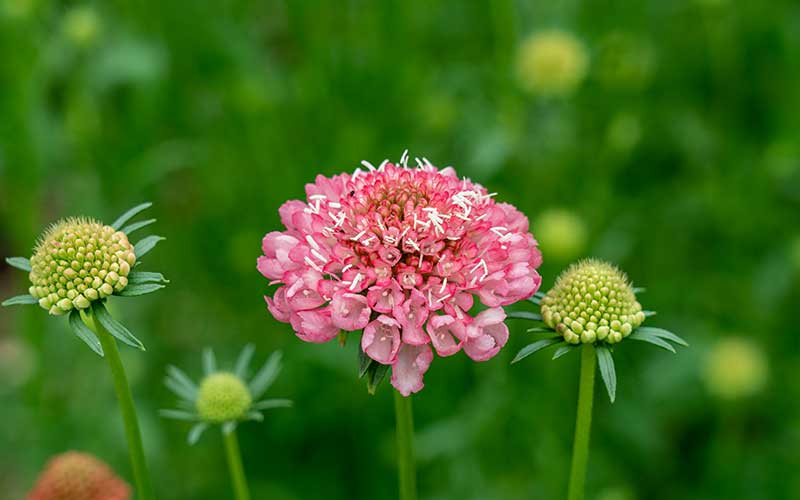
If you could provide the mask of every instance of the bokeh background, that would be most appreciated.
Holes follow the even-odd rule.
[[[678,499],[800,499],[800,346],[797,320],[800,270],[800,5],[791,1],[684,0],[639,2],[407,1],[96,1],[1,0],[0,5],[0,255],[28,255],[40,230],[60,216],[84,214],[110,220],[129,206],[151,199],[156,232],[169,238],[148,256],[146,269],[163,271],[173,281],[166,290],[137,300],[117,299],[116,312],[148,346],[147,354],[124,349],[160,499],[231,498],[219,434],[209,432],[194,449],[185,444],[187,425],[158,419],[156,411],[175,403],[161,382],[169,362],[199,377],[201,347],[210,346],[231,363],[245,342],[256,343],[258,362],[278,348],[285,353],[285,369],[270,394],[295,399],[295,409],[272,411],[264,423],[242,426],[243,452],[255,499],[394,499],[393,408],[388,384],[372,398],[356,375],[356,345],[305,345],[267,314],[263,298],[268,283],[254,270],[263,234],[279,227],[277,209],[316,175],[351,171],[363,160],[398,159],[404,149],[473,178],[528,214],[544,252],[544,289],[570,261],[583,256],[605,257],[625,268],[636,285],[648,287],[642,304],[660,313],[650,321],[687,337],[692,347],[674,355],[641,343],[625,342],[617,349],[618,399],[612,406],[598,386],[587,496],[593,500]],[[460,355],[433,363],[423,391],[414,398],[421,495],[425,499],[555,499],[564,497],[574,420],[578,356],[551,362],[545,353],[509,367],[513,354],[529,340],[521,323],[512,323],[510,344],[495,359],[479,365]],[[119,415],[105,364],[71,334],[63,318],[51,318],[38,308],[0,309],[0,499],[23,499],[48,456],[71,448],[93,452],[131,480]],[[26,276],[2,263],[0,291],[5,298],[26,289]]]

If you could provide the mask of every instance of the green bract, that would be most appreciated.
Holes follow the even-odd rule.
[[[234,430],[238,422],[250,420],[263,421],[262,410],[292,406],[292,401],[285,399],[265,399],[254,403],[253,400],[261,397],[274,382],[281,369],[281,352],[274,352],[257,373],[247,382],[248,368],[254,352],[253,345],[248,345],[242,350],[232,371],[218,370],[215,355],[211,349],[204,350],[203,357],[204,376],[199,386],[180,369],[173,366],[168,367],[164,385],[179,397],[178,409],[160,410],[162,417],[195,422],[188,436],[189,445],[196,443],[204,431],[211,425],[220,424],[226,434]]]
[[[542,323],[544,325],[529,328],[528,332],[544,334],[546,336],[522,348],[511,363],[515,363],[538,351],[551,346],[557,346],[552,359],[559,358],[583,345],[595,352],[600,372],[612,403],[615,397],[617,383],[613,357],[613,347],[623,339],[628,338],[652,344],[675,353],[674,344],[688,346],[686,342],[675,334],[661,328],[641,326],[646,317],[654,315],[652,311],[643,311],[635,295],[644,289],[633,288],[624,273],[611,264],[595,259],[588,259],[572,265],[558,277],[552,289],[545,294],[538,292],[529,301],[540,306],[541,314],[524,311],[514,311],[507,314],[509,318],[525,319]]]

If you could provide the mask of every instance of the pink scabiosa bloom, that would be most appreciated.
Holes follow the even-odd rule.
[[[533,296],[542,281],[537,271],[542,258],[525,216],[511,204],[495,202],[495,194],[465,178],[459,178],[453,168],[438,169],[425,159],[415,161],[417,166],[409,169],[407,151],[397,165],[386,161],[375,167],[367,161],[351,175],[317,176],[314,183],[306,185],[306,201],[290,200],[278,210],[285,230],[270,232],[263,239],[263,256],[258,258],[257,270],[279,288],[266,299],[268,309],[277,320],[290,323],[300,339],[311,342],[328,342],[342,332],[363,330],[361,349],[369,363],[392,368],[391,383],[404,397],[423,389],[423,376],[433,358],[433,352],[446,357],[462,350],[475,361],[489,360],[505,345],[508,335],[503,307]],[[477,312],[479,302],[486,307]]]

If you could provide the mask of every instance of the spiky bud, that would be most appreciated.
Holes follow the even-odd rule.
[[[196,403],[198,413],[202,419],[214,423],[219,423],[241,419],[250,407],[252,403],[252,397],[248,388],[242,380],[234,374],[226,372],[217,372],[206,377],[201,383]]]
[[[28,495],[27,500],[130,500],[130,489],[126,483],[116,476],[112,470],[103,462],[88,454],[76,452],[68,452],[57,456],[50,460],[41,474],[34,488]]]
[[[558,277],[554,286],[541,301],[541,308],[543,321],[563,336],[565,341],[573,344],[603,341],[611,344],[619,342],[641,324],[645,317],[641,307],[625,274],[613,265],[598,260],[590,259],[572,265]]]
[[[46,230],[40,239],[30,260],[32,269],[29,275],[32,285],[28,292],[39,301],[39,305],[53,314],[65,314],[74,308],[87,309],[93,301],[102,299],[125,288],[128,274],[136,261],[133,245],[129,242],[126,234],[92,219],[80,218],[69,218],[58,222]]]

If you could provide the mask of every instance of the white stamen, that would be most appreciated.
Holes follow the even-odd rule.
[[[363,277],[362,273],[358,273],[353,280],[349,288],[351,291],[355,290],[358,286],[358,284]]]
[[[440,287],[439,293],[443,293],[445,291],[447,284],[447,277],[445,277],[442,284],[441,289]]]
[[[353,242],[354,241],[358,242],[363,235],[367,232],[367,230],[363,230],[355,236],[350,238]]]
[[[400,159],[400,164],[407,168],[408,153],[408,149],[405,149]]]
[[[371,171],[375,171],[376,169],[369,161],[365,160],[361,161],[361,164]]]
[[[323,263],[327,263],[328,259],[323,255],[321,253],[314,249],[313,250],[312,248],[311,253],[313,255]]]
[[[338,202],[330,202],[329,205],[330,208],[341,208],[341,204]]]
[[[310,196],[309,195],[309,199],[314,200],[319,200],[326,199],[327,197],[326,195],[322,194],[315,194]]]
[[[316,241],[313,239],[311,235],[306,235],[305,238],[306,240],[314,249],[319,250],[320,248]]]
[[[321,273],[323,272],[322,268],[311,260],[307,255],[304,259],[305,263],[317,271]]]
[[[436,300],[440,303],[443,302],[451,297],[451,295],[449,294],[446,295]]]
[[[344,266],[341,271],[343,273],[347,271],[348,270],[353,267],[353,264],[348,264]]]

